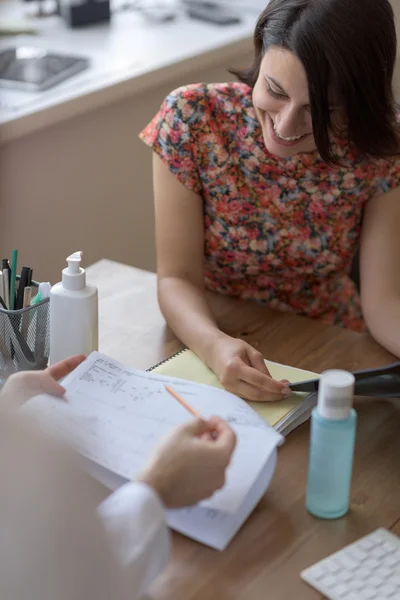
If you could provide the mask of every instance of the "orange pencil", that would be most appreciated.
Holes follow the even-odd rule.
[[[173,389],[170,386],[166,385],[165,388],[167,392],[171,395],[187,410],[191,413],[194,417],[201,418],[200,414],[185,400]]]

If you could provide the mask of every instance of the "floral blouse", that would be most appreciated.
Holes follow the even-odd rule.
[[[205,282],[208,289],[219,293],[263,303],[272,308],[317,318],[327,323],[340,325],[361,331],[365,328],[357,290],[349,274],[359,243],[363,209],[370,198],[400,186],[400,161],[356,159],[347,143],[341,139],[335,142],[342,166],[327,167],[317,152],[299,154],[287,159],[281,159],[269,153],[265,146],[260,125],[255,115],[250,87],[241,83],[189,85],[172,92],[165,100],[159,112],[140,135],[142,140],[151,147],[184,185],[203,198],[205,242],[204,255]]]

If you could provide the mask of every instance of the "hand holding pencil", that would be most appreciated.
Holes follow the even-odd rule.
[[[138,479],[151,487],[156,491],[167,508],[175,508],[193,505],[210,496],[224,485],[226,469],[229,465],[236,443],[236,436],[230,426],[224,421],[216,416],[204,421],[197,413],[196,418],[188,423],[174,430],[161,444],[156,450],[150,462]],[[170,387],[167,391],[193,414],[194,409]]]

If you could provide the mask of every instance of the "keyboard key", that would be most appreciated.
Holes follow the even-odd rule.
[[[336,576],[337,580],[341,582],[347,583],[353,578],[353,574],[351,572],[347,571],[339,571],[339,572]]]
[[[364,580],[366,579],[371,575],[371,571],[365,568],[366,567],[360,567],[362,568],[358,569],[357,574],[358,578],[362,579],[360,580]]]
[[[362,550],[368,551],[375,547],[376,543],[369,537],[361,539],[358,543],[357,543]]]
[[[341,571],[341,566],[336,562],[332,561],[328,561],[325,566],[327,572],[328,572],[331,574],[335,575]]]
[[[379,567],[380,566],[380,562],[377,559],[373,558],[369,558],[362,564],[371,571],[373,571]]]
[[[339,596],[340,597],[346,597],[347,589],[348,591],[348,586],[347,586],[343,584],[338,584],[333,588],[333,592]]]
[[[379,588],[385,583],[385,579],[377,576],[376,575],[372,575],[372,576],[368,578],[368,585],[370,585],[374,587],[375,588]]]
[[[323,578],[327,573],[326,569],[319,565],[318,565],[312,570],[312,574],[314,578],[318,580],[319,579]]]
[[[396,550],[396,546],[393,544],[386,541],[382,544],[382,548],[386,551],[387,554],[392,553]]]
[[[368,554],[362,549],[358,548],[357,546],[353,546],[349,551],[349,552],[353,558],[359,562],[361,562],[367,559],[368,558]]]
[[[400,550],[396,550],[394,554],[393,553],[394,558],[395,556],[400,563]]]
[[[387,555],[388,552],[384,546],[383,544],[372,549],[370,555],[374,557],[375,558],[380,559]]]
[[[386,564],[386,558],[384,564],[379,567],[376,572],[376,576],[383,578],[385,580],[390,577],[393,573],[393,569],[389,568]]]
[[[365,589],[359,591],[359,599],[362,600],[376,600],[377,596],[377,591],[372,589]]]
[[[343,559],[342,559],[345,564],[345,568],[350,569],[348,570],[353,570],[359,567],[359,562],[354,559],[349,553],[345,553],[347,554],[344,554]],[[380,565],[379,564],[376,560],[376,566]]]
[[[396,587],[392,585],[389,584],[391,583],[386,583],[386,584],[382,586],[379,590],[379,593],[385,595],[390,598],[396,591]]]
[[[400,564],[400,559],[396,554],[392,554],[386,558],[385,559],[385,565],[389,567],[394,567]]]
[[[372,535],[373,540],[374,538],[375,543],[383,543],[387,541],[387,534],[386,530],[378,529]]]
[[[321,584],[327,587],[328,588],[332,587],[335,585],[336,581],[335,577],[331,575],[327,575],[321,579]]]
[[[351,591],[355,591],[365,587],[365,580],[363,579],[358,578],[354,578],[354,574],[353,574],[351,579],[348,584],[349,590]]]

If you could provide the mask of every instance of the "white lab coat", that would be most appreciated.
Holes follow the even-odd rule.
[[[103,501],[97,510],[100,516],[111,546],[118,562],[125,571],[129,597],[133,600],[139,599],[165,567],[168,559],[169,549],[169,536],[166,521],[164,508],[157,494],[147,485],[140,483],[128,483],[120,488]]]
[[[104,499],[104,490],[81,470],[77,457],[52,440],[46,439],[21,421],[7,415],[0,415],[0,600],[138,600],[158,574],[164,569],[168,558],[169,540],[164,507],[154,491],[142,483],[128,483]]]

